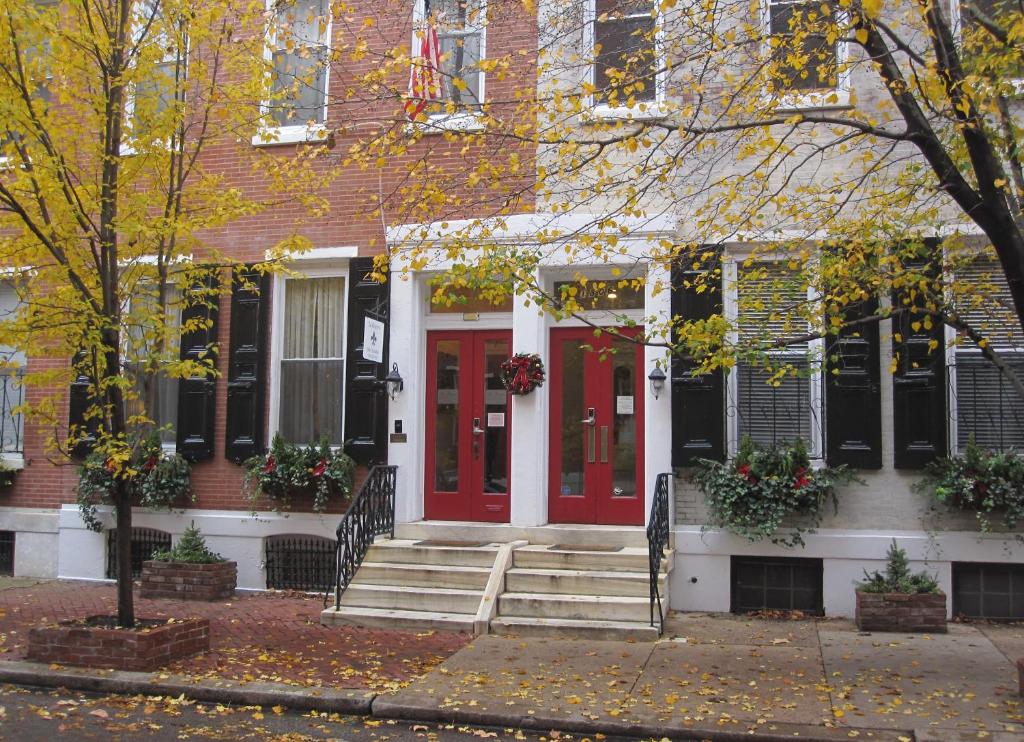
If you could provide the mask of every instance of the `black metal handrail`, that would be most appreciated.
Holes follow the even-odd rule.
[[[335,609],[339,608],[342,593],[347,588],[377,535],[388,534],[394,538],[397,465],[377,465],[372,468],[342,519],[337,529],[335,584]]]
[[[659,622],[659,636],[664,630],[664,619],[659,582],[661,565],[666,547],[668,546],[670,529],[669,518],[669,479],[671,475],[667,473],[662,473],[657,476],[654,497],[647,529],[649,548],[650,604],[650,625],[654,627],[655,605]]]

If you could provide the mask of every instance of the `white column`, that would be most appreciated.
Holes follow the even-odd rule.
[[[672,425],[671,410],[671,384],[668,378],[656,400],[647,376],[659,361],[667,376],[671,376],[668,364],[669,354],[666,348],[648,345],[645,350],[644,368],[640,370],[645,383],[644,460],[644,475],[645,523],[649,517],[657,474],[671,472]],[[669,270],[653,264],[649,269],[645,289],[645,315],[656,317],[656,322],[661,326],[671,318],[671,293],[668,289],[670,278]],[[660,285],[662,289],[658,294],[654,295],[654,288]],[[670,501],[670,518],[674,506]]]
[[[388,457],[389,463],[397,465],[396,522],[413,522],[423,518],[424,447],[424,412],[426,391],[425,336],[423,329],[425,306],[415,274],[404,274],[396,271],[391,274],[389,364],[397,364],[405,386],[395,400],[389,403],[388,428],[389,436],[396,430],[396,420],[400,420],[406,442],[389,442]]]
[[[546,316],[535,306],[527,306],[523,297],[515,296],[513,308],[513,353],[538,353],[545,363],[546,383],[528,395],[512,397],[511,500],[511,525],[522,527],[545,525],[548,521],[547,479],[549,450],[548,443],[548,406],[551,370]]]

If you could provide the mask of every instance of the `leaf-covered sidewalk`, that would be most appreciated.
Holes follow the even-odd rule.
[[[323,599],[303,594],[241,593],[231,600],[209,603],[168,600],[144,600],[136,597],[136,612],[139,617],[166,618],[205,617],[211,620],[211,651],[167,666],[166,673],[201,678],[222,678],[241,681],[266,681],[295,685],[358,688],[381,692],[398,690],[414,678],[423,675],[471,640],[470,635],[427,631],[421,632],[325,627],[318,623]],[[116,612],[116,598],[114,585],[65,581],[50,581],[0,589],[0,660],[24,660],[29,629],[42,623]]]

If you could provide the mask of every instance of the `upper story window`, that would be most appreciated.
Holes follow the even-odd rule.
[[[420,65],[431,64],[430,60],[436,57],[439,67],[437,76],[422,80],[420,84],[429,85],[431,89],[422,92],[423,98],[430,102],[425,107],[426,113],[434,115],[446,114],[450,105],[462,110],[474,110],[483,102],[484,75],[481,69],[481,62],[485,54],[486,10],[482,0],[425,0],[417,4],[414,16],[416,30],[413,39],[412,56]],[[429,47],[435,42],[430,30],[436,33],[437,50]]]
[[[171,284],[167,286],[164,306],[165,318],[163,327],[155,328],[149,319],[159,312],[160,303],[156,283],[140,283],[131,297],[128,314],[130,319],[125,335],[125,371],[131,376],[134,396],[127,404],[129,417],[138,416],[146,419],[158,431],[162,446],[169,448],[176,447],[179,397],[179,378],[167,373],[167,365],[178,357],[182,297],[179,289]]]
[[[187,31],[184,21],[166,17],[162,0],[145,0],[138,5],[133,25],[133,37],[140,63],[149,74],[133,83],[126,104],[128,128],[132,138],[138,140],[147,130],[160,132],[161,137],[167,136],[169,127],[160,123],[164,118],[183,97],[187,62]]]
[[[345,291],[344,278],[340,276],[285,279],[279,385],[279,432],[289,443],[308,444],[325,437],[331,445],[341,445],[343,441],[343,393],[345,385],[344,353],[345,345]]]
[[[595,48],[593,78],[596,102],[613,106],[627,106],[630,101],[651,102],[657,99],[657,77],[659,62],[657,35],[657,20],[652,3],[644,0],[595,0],[595,15],[593,33]]]
[[[330,11],[328,0],[278,0],[273,7],[273,17],[270,35],[270,52],[273,70],[272,89],[273,98],[268,109],[272,121],[279,127],[304,127],[326,123],[326,98],[329,56]]]
[[[967,57],[983,60],[982,64],[1004,79],[1012,79],[1016,83],[1024,78],[1024,55],[1021,54],[1019,44],[1012,41],[1008,43],[1000,40],[993,30],[997,29],[1011,37],[1011,29],[1020,17],[1021,7],[1015,0],[964,0],[959,4],[960,22],[960,31]],[[954,2],[954,12],[958,8]]]
[[[12,346],[0,345],[0,359],[5,364],[0,370],[0,454],[21,454],[23,450],[23,417],[17,410],[24,400],[24,389],[20,381],[26,361],[24,352]],[[0,281],[0,322],[15,321],[20,304],[20,297],[14,283],[10,281]]]
[[[829,4],[816,0],[767,0],[767,32],[777,66],[772,81],[779,92],[809,93],[833,90],[840,86],[839,74],[840,44],[838,40],[829,40],[828,26],[834,22],[834,11],[828,12]]]

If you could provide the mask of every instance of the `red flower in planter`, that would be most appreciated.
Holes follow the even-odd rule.
[[[148,458],[143,467],[144,471],[148,472],[153,470],[156,466],[158,462],[158,458],[154,455],[148,456]]]
[[[800,467],[795,471],[794,488],[796,489],[800,489],[810,484],[810,481],[806,474],[806,470],[804,467]]]
[[[315,477],[319,478],[325,473],[326,469],[327,463],[325,459],[321,459],[315,467],[311,470],[311,474]]]
[[[106,459],[104,463],[104,467],[107,472],[114,475],[117,471],[117,464],[111,456],[110,458]]]
[[[276,471],[277,465],[275,458],[272,455],[268,457],[262,470],[264,474],[271,474]]]

